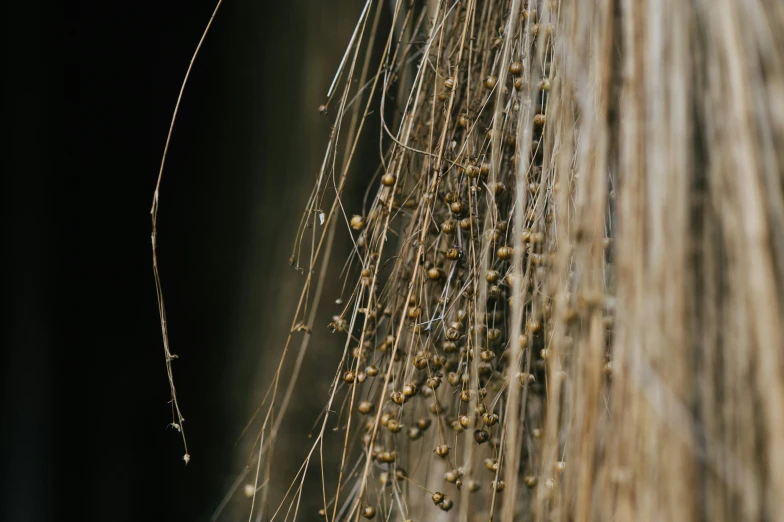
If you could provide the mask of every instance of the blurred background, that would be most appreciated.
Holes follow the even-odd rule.
[[[214,1],[175,1],[151,3],[45,4],[32,2],[8,7],[6,22],[8,82],[7,110],[14,122],[4,158],[6,177],[6,253],[13,265],[5,273],[9,323],[2,352],[3,405],[1,521],[82,519],[99,520],[208,520],[248,458],[246,442],[234,443],[262,397],[279,356],[304,277],[287,265],[299,219],[323,158],[333,116],[318,113],[364,3],[354,0],[316,0],[285,2],[224,2],[191,73],[175,128],[161,188],[159,220],[159,260],[175,362],[174,375],[193,461],[184,467],[181,438],[166,425],[172,420],[151,262],[149,209],[171,114],[188,62],[214,7]],[[293,478],[310,428],[323,405],[330,372],[321,382],[319,369],[339,356],[327,331],[341,283],[334,274],[325,290],[318,324],[324,333],[314,336],[293,415],[297,436],[281,437],[280,477]],[[377,164],[377,121],[372,117],[363,150],[354,181],[361,183]],[[335,269],[346,257],[346,234],[338,234]],[[391,13],[383,12],[380,33],[386,35]],[[354,186],[348,188],[346,202],[357,196]]]

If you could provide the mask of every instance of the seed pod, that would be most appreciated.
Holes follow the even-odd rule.
[[[387,423],[386,427],[391,433],[395,434],[401,431],[403,427],[397,420],[393,419],[389,419]]]
[[[436,267],[432,267],[427,271],[427,275],[430,280],[436,281],[441,280],[444,276],[444,271]]]
[[[431,419],[426,417],[423,417],[417,420],[417,426],[420,430],[425,431],[430,427],[431,423]]]
[[[427,367],[428,362],[427,358],[424,354],[420,354],[415,357],[413,361],[413,365],[418,369],[423,369]]]
[[[489,426],[493,426],[494,425],[498,422],[498,418],[499,418],[497,414],[488,413],[484,413],[483,415],[482,413],[482,421],[485,425]]]
[[[352,216],[352,217],[350,221],[350,225],[354,230],[358,230],[358,231],[363,229],[365,225],[365,219],[363,216],[357,215]]]
[[[406,402],[406,397],[401,392],[397,391],[396,391],[391,394],[390,398],[395,404],[402,405]]]

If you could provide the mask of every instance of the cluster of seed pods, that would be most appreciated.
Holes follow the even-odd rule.
[[[513,495],[533,494],[539,483],[553,490],[566,464],[560,457],[545,474],[536,458],[545,425],[553,338],[565,346],[572,342],[570,324],[579,329],[580,309],[602,306],[605,298],[567,292],[559,318],[566,328],[554,336],[554,276],[558,253],[557,210],[574,192],[570,176],[556,177],[549,112],[556,74],[553,2],[541,2],[543,10],[514,2],[462,2],[451,8],[443,2],[433,23],[417,23],[423,54],[404,107],[383,117],[387,150],[379,176],[374,177],[366,207],[347,218],[354,245],[347,272],[356,282],[336,301],[340,310],[328,328],[346,336],[346,350],[334,387],[343,403],[340,421],[346,429],[341,470],[355,470],[319,513],[325,517],[342,514],[346,519],[356,517],[414,520],[426,516],[428,509],[494,514],[510,478],[526,486]],[[396,63],[387,57],[389,70],[402,76],[406,53]],[[513,459],[506,451],[511,439],[516,450]],[[612,371],[608,354],[604,373]]]

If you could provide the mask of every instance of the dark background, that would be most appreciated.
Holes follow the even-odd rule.
[[[301,280],[287,266],[293,234],[323,154],[331,119],[317,114],[361,8],[358,1],[224,2],[194,66],[177,121],[161,189],[159,256],[175,363],[175,381],[185,417],[192,464],[183,466],[181,438],[166,427],[171,415],[151,261],[150,206],[169,121],[188,62],[213,9],[215,1],[173,0],[165,2],[107,2],[99,4],[17,2],[4,6],[7,136],[3,155],[5,255],[12,262],[4,272],[7,322],[1,356],[2,404],[0,520],[207,520],[240,467],[233,443],[262,391],[257,379],[266,372],[264,341],[279,343],[281,332],[269,333],[269,324],[288,324]]]

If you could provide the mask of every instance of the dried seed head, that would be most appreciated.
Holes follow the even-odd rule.
[[[424,369],[427,367],[428,361],[427,357],[423,354],[420,353],[415,357],[413,361],[413,365],[418,369]]]
[[[486,88],[488,89],[492,89],[496,86],[498,79],[496,76],[492,75],[488,75],[485,79],[484,83]]]
[[[442,279],[444,275],[444,271],[436,267],[432,267],[427,271],[427,275],[430,280],[437,281]]]
[[[515,61],[510,64],[509,69],[509,73],[515,76],[519,76],[523,71],[523,65],[520,61]]]
[[[497,328],[491,328],[487,330],[487,339],[492,342],[495,341],[499,340],[501,336],[501,330]]]
[[[359,403],[357,408],[360,414],[367,415],[373,412],[374,408],[372,403],[369,401],[363,401]]]
[[[498,258],[505,261],[511,259],[513,254],[513,248],[506,246],[502,246],[497,249],[497,254]]]
[[[365,219],[363,216],[357,215],[353,215],[350,221],[350,226],[355,230],[361,230],[364,228],[365,224]]]
[[[431,419],[426,417],[421,417],[423,418],[419,418],[417,422],[417,426],[420,430],[425,431],[430,427],[431,423]]]
[[[401,393],[402,392],[396,391],[392,393],[390,397],[393,402],[398,405],[403,405],[406,401],[407,400],[405,396]]]
[[[376,509],[371,506],[367,506],[363,508],[361,513],[364,518],[368,519],[372,519],[374,518],[376,514]]]
[[[407,398],[410,398],[416,395],[418,391],[418,387],[414,384],[413,383],[409,383],[409,384],[404,385],[402,391],[403,395]]]
[[[494,425],[498,422],[498,418],[499,418],[497,414],[489,413],[488,414],[487,412],[482,414],[482,421],[485,425],[489,426],[493,426]]]
[[[403,427],[401,423],[394,419],[389,419],[387,423],[386,427],[391,433],[395,434],[401,431]]]
[[[383,451],[380,456],[380,460],[385,463],[390,463],[395,462],[396,458],[396,452],[392,451],[393,452],[387,451]]]
[[[436,455],[442,458],[444,458],[448,455],[449,451],[449,446],[445,444],[441,444],[436,446],[434,452],[435,450]]]
[[[535,378],[533,374],[524,372],[520,372],[518,376],[519,381],[521,386],[525,386],[526,382],[528,384],[535,382]]]
[[[489,439],[489,434],[486,430],[482,429],[478,429],[474,431],[474,439],[478,444],[482,444],[488,441]]]

